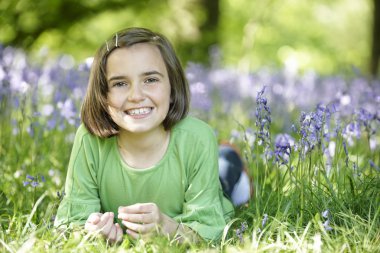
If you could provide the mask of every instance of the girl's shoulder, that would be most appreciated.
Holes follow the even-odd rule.
[[[214,135],[214,131],[210,125],[209,125],[205,122],[199,119],[192,116],[187,116],[187,117],[183,119],[179,122],[177,124],[174,128],[174,131],[178,131],[187,132],[188,134],[201,135],[210,135],[210,134]]]
[[[78,127],[75,137],[75,142],[89,145],[94,146],[104,145],[112,141],[112,137],[106,138],[101,138],[90,133],[83,123]]]
[[[187,117],[183,119],[175,125],[173,129],[173,133],[176,137],[176,139],[183,139],[181,140],[187,139],[188,142],[190,138],[194,141],[208,142],[212,140],[216,139],[215,133],[211,126],[209,125],[205,122],[199,119],[192,116],[187,116]]]

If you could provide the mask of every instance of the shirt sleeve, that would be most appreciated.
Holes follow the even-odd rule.
[[[85,131],[83,125],[77,131],[69,163],[65,186],[65,194],[59,206],[54,224],[55,227],[77,225],[83,225],[91,213],[96,212],[100,212],[101,206],[98,191],[98,186],[96,178],[96,157],[100,157],[93,151],[96,150],[95,142],[90,140],[92,136],[86,131]]]
[[[183,213],[173,219],[189,227],[204,239],[210,241],[219,240],[221,237],[226,224],[234,214],[234,209],[231,203],[223,195],[218,175],[218,152],[216,140],[214,133],[210,130],[205,139],[198,141],[195,150],[193,158],[193,165],[190,169],[189,180],[189,184],[185,194],[185,202],[183,206]]]

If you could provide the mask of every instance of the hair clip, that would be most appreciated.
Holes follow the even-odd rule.
[[[118,47],[118,35],[116,32],[115,37],[116,37],[115,42],[115,47]]]
[[[110,51],[109,46],[107,40],[106,42],[106,46],[108,53]]]
[[[151,38],[155,41],[157,41],[160,37],[158,35],[156,35]]]

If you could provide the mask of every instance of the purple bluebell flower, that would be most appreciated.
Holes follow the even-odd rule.
[[[235,232],[237,237],[239,238],[241,244],[242,242],[243,244],[243,234],[248,227],[247,222],[242,222],[240,228],[236,229]]]
[[[292,147],[294,146],[294,140],[290,135],[286,134],[280,134],[276,136],[275,141],[275,146],[274,153],[276,162],[280,162],[282,164],[287,164],[289,161],[289,157],[292,151]]]
[[[263,95],[265,91],[266,87],[265,85],[258,93],[256,99],[256,109],[255,113],[256,119],[255,123],[257,132],[256,131],[257,138],[257,142],[259,146],[264,146],[265,150],[264,152],[266,156],[267,155],[271,153],[270,148],[270,134],[271,116],[271,112],[269,107],[267,104],[267,100]],[[265,157],[268,159],[268,156]]]
[[[63,102],[58,102],[57,106],[58,108],[61,112],[61,116],[67,120],[67,121],[70,125],[74,125],[75,121],[75,119],[77,116],[77,111],[73,102],[71,99],[68,99]]]
[[[192,98],[191,105],[193,109],[198,109],[206,112],[210,110],[212,106],[212,102],[209,96],[206,85],[204,83],[200,82],[195,82],[197,83],[191,83],[190,86],[190,91],[192,95]]]
[[[329,210],[327,209],[321,213],[322,217],[324,218],[328,218],[329,212]]]
[[[360,139],[361,135],[361,130],[360,123],[355,121],[356,122],[350,122],[344,129],[342,133],[345,138],[349,140],[351,140],[353,136],[354,137],[357,139]]]
[[[379,173],[380,171],[380,167],[376,165],[373,161],[374,160],[369,160],[370,167],[376,169]]]
[[[212,106],[212,100],[210,96],[211,90],[211,84],[207,72],[201,65],[193,63],[189,63],[186,72],[186,76],[189,83],[189,86],[192,98],[191,101],[191,108],[194,110],[199,110],[203,112],[209,112]]]
[[[299,133],[301,137],[300,143],[302,148],[302,156],[314,149],[318,145],[322,145],[322,137],[326,137],[325,133],[327,128],[324,128],[326,121],[330,119],[331,114],[328,108],[319,103],[315,110],[309,113],[301,112],[300,120],[300,126]]]
[[[32,187],[36,187],[40,184],[36,181],[32,181],[31,184]]]
[[[378,127],[376,125],[379,121],[380,123],[380,118],[376,113],[372,113],[367,110],[363,108],[360,108],[356,115],[357,115],[357,120],[359,123],[359,124],[364,126],[364,128],[370,136],[374,135],[377,131]]]
[[[28,185],[29,185],[34,188],[40,185],[39,178],[40,176],[41,181],[44,182],[46,181],[44,176],[43,175],[39,176],[32,176],[28,174],[26,176],[26,181],[23,181],[23,185],[24,187]]]
[[[36,180],[34,179],[36,178],[32,176],[28,174],[27,173],[26,178],[31,180],[32,181]]]
[[[329,224],[330,222],[328,218],[323,224],[324,229],[327,231],[331,231],[332,229],[332,228]]]
[[[262,221],[262,225],[261,223],[262,227],[266,227],[265,226],[268,220],[268,215],[266,214],[264,214]]]

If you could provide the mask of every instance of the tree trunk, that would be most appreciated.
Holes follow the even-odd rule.
[[[373,77],[376,77],[378,73],[379,69],[380,53],[380,0],[374,0],[373,13],[373,22],[372,41],[371,60],[370,67],[370,71]]]
[[[206,63],[204,64],[210,63],[210,57],[209,52],[212,46],[218,44],[219,40],[218,31],[220,11],[219,4],[219,0],[200,0],[199,3],[203,9],[205,14],[205,18],[204,23],[200,25],[199,29],[201,34],[200,40],[192,42],[183,42],[179,45],[180,51],[186,52],[185,56],[190,58],[181,58],[186,62],[188,61]]]

